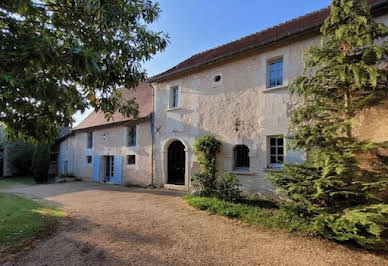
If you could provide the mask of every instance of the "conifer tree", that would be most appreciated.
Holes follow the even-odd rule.
[[[340,241],[354,241],[366,248],[382,248],[386,242],[388,223],[388,205],[381,193],[387,190],[388,180],[388,169],[386,157],[381,154],[381,150],[388,147],[387,143],[376,143],[360,140],[352,131],[352,126],[359,113],[377,105],[387,96],[387,64],[388,50],[387,43],[384,39],[388,34],[388,27],[374,21],[366,2],[362,0],[333,0],[329,17],[325,21],[321,28],[322,38],[320,47],[311,47],[305,52],[305,72],[293,81],[289,89],[299,103],[291,120],[292,146],[307,151],[307,160],[302,164],[286,164],[283,173],[271,175],[270,179],[294,202],[299,215],[304,214],[323,236]],[[373,163],[378,168],[362,167],[360,161],[361,155],[367,153],[373,154]]]

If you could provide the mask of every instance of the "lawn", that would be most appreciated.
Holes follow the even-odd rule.
[[[52,231],[59,223],[65,214],[61,209],[13,194],[0,193],[0,250],[14,245],[20,242],[34,237],[38,235],[43,235]]]
[[[217,198],[213,198],[189,195],[184,196],[185,202],[190,205],[201,210],[206,210],[213,214],[224,216],[235,219],[238,219],[246,223],[273,229],[280,229],[303,234],[310,234],[314,233],[306,220],[301,217],[292,216],[283,209],[278,207],[276,204],[266,200],[261,201],[257,200],[249,204],[237,203],[232,203],[221,200]]]

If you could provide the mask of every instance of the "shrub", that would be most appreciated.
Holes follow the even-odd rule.
[[[49,145],[44,143],[45,144],[36,144],[35,148],[32,161],[32,168],[33,176],[36,182],[39,183],[44,183],[48,182],[49,161],[50,159],[50,147]]]
[[[224,174],[224,175],[217,178],[217,195],[220,199],[231,202],[236,202],[240,200],[241,200],[241,190],[240,188],[241,186],[237,177],[235,174],[228,172]]]
[[[214,137],[208,135],[197,139],[194,144],[194,151],[198,158],[198,161],[200,165],[200,172],[193,176],[192,181],[193,186],[199,188],[202,194],[207,196],[211,196],[215,195],[217,190],[216,169],[216,155],[220,150],[221,146],[221,142]]]
[[[7,158],[9,165],[9,169],[10,175],[15,176],[31,176],[32,172],[31,171],[31,165],[34,148],[33,144],[29,143],[24,143],[20,141],[16,141],[14,142],[9,142],[5,143],[5,147],[7,154]]]
[[[388,231],[388,208],[386,204],[375,204],[364,207],[354,208],[350,208],[346,210],[341,214],[322,214],[315,218],[315,228],[322,236],[339,241],[353,241],[362,246],[369,249],[387,249],[388,245],[388,239],[383,237]]]

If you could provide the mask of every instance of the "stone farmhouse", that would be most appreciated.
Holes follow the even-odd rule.
[[[153,185],[188,191],[191,190],[191,177],[198,169],[198,164],[193,151],[193,144],[196,138],[208,134],[216,136],[222,143],[222,149],[217,158],[218,175],[228,171],[236,174],[246,189],[257,192],[265,193],[273,191],[273,187],[265,178],[268,172],[281,170],[284,162],[302,162],[305,157],[304,152],[285,148],[290,137],[289,124],[294,104],[288,90],[289,83],[303,71],[303,51],[310,46],[320,44],[320,28],[329,13],[329,7],[303,16],[193,56],[174,67],[149,79],[147,84],[143,83],[134,91],[126,92],[125,97],[135,96],[140,106],[140,117],[135,120],[116,115],[114,121],[106,121],[102,113],[93,113],[61,140],[58,162],[60,174],[71,174],[89,180],[118,184]],[[362,114],[356,122],[354,131],[361,137],[379,141],[388,140],[388,102]],[[369,0],[370,7],[376,21],[388,24],[388,0]]]

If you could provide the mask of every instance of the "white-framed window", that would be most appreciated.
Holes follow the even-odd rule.
[[[87,157],[86,155],[86,160],[87,164],[92,164],[92,156],[88,155]]]
[[[279,58],[268,61],[267,66],[267,87],[270,88],[279,86],[283,85],[283,58]]]
[[[285,154],[285,141],[284,136],[280,135],[276,136],[269,136],[268,139],[269,148],[268,161],[268,167],[271,168],[282,168],[283,166]]]
[[[127,130],[127,146],[132,147],[132,146],[136,146],[136,126],[129,126]]]
[[[234,165],[233,170],[236,171],[249,171],[250,164],[249,159],[249,149],[247,146],[243,145],[236,145],[233,151],[234,153]]]
[[[178,86],[177,86],[170,88],[170,95],[169,108],[177,108],[179,104],[179,90]]]
[[[127,158],[127,165],[135,165],[136,163],[136,156],[134,155],[128,155],[126,156]]]
[[[90,149],[93,147],[93,132],[87,132],[87,148]]]

